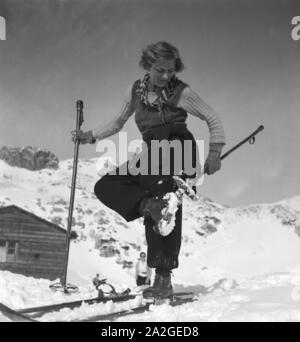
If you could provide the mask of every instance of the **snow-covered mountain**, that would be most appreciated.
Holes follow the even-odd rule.
[[[214,295],[220,294],[222,305],[243,302],[246,289],[265,289],[272,284],[276,287],[276,274],[282,274],[282,279],[278,276],[288,289],[292,290],[300,278],[300,222],[300,196],[283,200],[273,204],[261,204],[232,208],[221,205],[205,197],[201,197],[196,203],[185,198],[183,210],[183,235],[179,269],[174,271],[173,281],[178,289],[191,289],[200,294],[210,289],[232,291],[239,291],[233,301],[217,291]],[[73,228],[77,234],[77,239],[72,243],[68,279],[82,286],[84,295],[92,290],[91,279],[97,272],[121,288],[134,286],[134,272],[132,267],[137,259],[140,250],[146,250],[144,231],[141,219],[129,223],[99,202],[93,193],[94,183],[115,163],[111,160],[95,158],[79,161],[75,199]],[[57,170],[51,169],[32,171],[11,166],[0,160],[0,207],[13,204],[66,228],[72,171],[72,160],[61,161]],[[0,272],[0,300],[17,307],[43,302],[32,295],[28,296],[18,290],[17,302],[11,302],[6,290],[15,276],[28,284],[36,280],[25,279],[26,277],[13,275],[9,272]],[[32,298],[30,304],[25,298]],[[26,285],[29,290],[32,285]],[[205,313],[201,311],[205,320]]]

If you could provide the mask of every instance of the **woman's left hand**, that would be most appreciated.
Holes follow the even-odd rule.
[[[216,151],[210,150],[204,166],[204,173],[211,175],[220,170],[221,166],[221,157],[220,159],[221,153]]]

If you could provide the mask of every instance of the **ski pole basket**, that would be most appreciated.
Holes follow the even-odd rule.
[[[66,294],[77,293],[79,292],[79,288],[75,285],[68,283],[65,285],[64,286],[59,282],[60,283],[55,283],[50,285],[49,287],[51,290],[56,292],[57,291],[62,292]]]

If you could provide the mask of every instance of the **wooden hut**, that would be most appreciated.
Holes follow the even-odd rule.
[[[38,278],[46,278],[53,280],[62,277],[64,264],[66,240],[66,231],[60,227],[14,205],[0,208],[0,270],[6,270],[17,273]]]

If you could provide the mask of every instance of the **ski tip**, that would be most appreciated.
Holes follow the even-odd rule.
[[[29,317],[24,314],[21,314],[12,309],[5,305],[1,303],[0,304],[0,313],[5,317],[12,321],[17,322],[38,322],[33,319]]]

